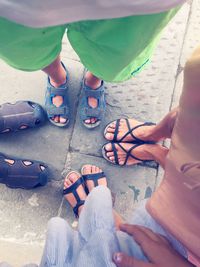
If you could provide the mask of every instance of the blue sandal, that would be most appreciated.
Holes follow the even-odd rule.
[[[68,84],[67,86],[68,80],[68,78],[66,78],[66,82],[62,85],[57,88],[51,85],[49,76],[48,78],[47,91],[46,90],[45,101],[45,105],[47,113],[48,118],[51,123],[59,127],[64,127],[68,125],[69,123],[69,117],[70,113],[69,108],[68,89]],[[62,96],[63,98],[63,102],[61,106],[57,107],[53,104],[52,99],[56,96]],[[55,122],[52,118],[55,116],[59,116],[66,119],[66,122],[64,123]],[[63,63],[62,64],[63,66],[65,70],[67,70],[66,69]]]
[[[27,159],[18,159],[20,158],[10,156],[0,153],[0,183],[2,183],[11,188],[15,188],[30,189],[35,188],[39,186],[44,186],[48,181],[49,174],[49,170],[48,166],[44,163],[40,161],[33,160]],[[13,161],[14,162],[10,163],[5,159],[9,159]],[[27,165],[25,163],[27,161],[31,163]]]
[[[76,206],[73,209],[73,211],[76,217],[78,218],[78,210],[80,206],[84,205],[85,201],[86,200],[81,200],[77,192],[77,188],[81,185],[82,185],[84,189],[85,188],[84,181],[82,177],[80,176],[80,178],[74,183],[69,187],[65,189],[63,189],[63,195],[70,194],[71,192],[74,196],[77,202]],[[74,171],[69,172],[66,178],[67,179],[71,173],[75,173],[79,175],[81,174],[78,173]]]
[[[0,134],[12,132],[15,132],[26,129],[31,128],[37,127],[43,124],[46,120],[46,114],[42,107],[38,104],[31,101],[17,101],[17,102],[13,104],[9,103],[2,104],[0,107]]]
[[[106,108],[105,93],[104,83],[102,80],[102,83],[100,87],[98,89],[94,90],[83,83],[82,91],[82,95],[80,103],[80,117],[83,124],[86,128],[91,129],[92,129],[100,125],[101,121],[103,120]],[[88,97],[92,97],[97,99],[98,100],[98,104],[96,108],[93,108],[89,106],[88,101]],[[85,123],[85,119],[86,120],[91,118],[95,118],[98,120],[94,123],[90,124]]]

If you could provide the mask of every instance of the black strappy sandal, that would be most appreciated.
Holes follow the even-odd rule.
[[[102,154],[104,158],[105,159],[111,163],[117,165],[122,166],[126,166],[127,162],[129,158],[130,157],[139,161],[141,161],[135,164],[145,163],[154,162],[154,160],[144,160],[137,157],[131,154],[134,149],[142,145],[144,145],[144,143],[134,144],[131,148],[127,150],[119,143],[110,143],[112,146],[112,151],[114,152],[114,156],[115,160],[114,162],[109,159],[106,154],[108,152],[110,152],[105,149],[105,146],[109,143],[105,144],[104,144],[102,148]],[[120,164],[119,163],[118,157],[117,150],[115,146],[115,144],[119,146],[126,154],[126,157],[124,163],[122,165]]]
[[[36,187],[45,185],[47,183],[48,179],[48,175],[49,173],[47,165],[42,162],[33,160],[25,159],[21,159],[0,153],[0,183],[4,183],[7,187],[14,188],[31,189]],[[6,160],[9,159],[13,161],[13,163],[10,163]],[[25,162],[30,162],[31,164],[30,165],[26,165]]]
[[[107,130],[110,126],[111,123],[116,122],[116,127],[114,133],[114,138],[111,140],[108,141],[117,142],[117,143],[120,142],[139,143],[144,143],[153,144],[156,142],[150,141],[145,141],[137,137],[133,134],[134,130],[143,126],[148,126],[157,125],[154,123],[150,122],[146,122],[144,123],[131,128],[129,121],[127,118],[124,118],[124,119],[126,122],[128,130],[122,137],[123,138],[117,139],[117,136],[119,132],[120,119],[115,120],[109,123],[105,128],[104,133],[104,137],[106,138],[105,136],[107,132]],[[131,137],[132,135],[133,141],[124,141],[124,140],[130,133]]]
[[[85,190],[85,186],[84,181],[82,177],[82,175],[78,180],[69,187],[65,189],[63,189],[63,195],[70,194],[71,192],[74,196],[77,202],[76,206],[73,208],[73,212],[74,212],[76,218],[80,217],[78,215],[78,210],[80,206],[84,205],[85,201],[86,200],[81,200],[77,192],[77,189],[81,184]],[[75,173],[79,175],[81,175],[78,172],[72,171],[69,173],[68,174],[66,178],[67,179],[71,173]]]

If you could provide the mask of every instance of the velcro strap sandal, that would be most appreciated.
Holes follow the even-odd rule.
[[[14,188],[31,189],[39,186],[43,186],[47,183],[48,179],[49,171],[47,166],[45,163],[38,161],[26,159],[21,159],[0,153],[0,183],[4,183],[7,187]]]
[[[30,101],[16,101],[18,102],[12,104],[10,103],[6,103],[1,105],[0,108],[0,133],[16,132],[24,129],[37,127],[43,124],[46,120],[46,114],[42,107],[38,104]]]
[[[82,90],[82,94],[80,102],[80,117],[81,121],[86,128],[91,129],[97,127],[101,122],[104,118],[105,113],[106,109],[105,90],[104,86],[104,82],[102,81],[101,85],[99,88],[95,89],[93,89],[89,87],[84,83],[83,82]],[[88,99],[89,97],[93,97],[93,98],[97,99],[97,107],[95,108],[90,107],[88,103]],[[98,120],[94,123],[89,124],[85,123],[85,119],[86,120],[91,118],[95,118]]]
[[[66,81],[66,82],[57,88],[56,88],[50,83],[50,79],[48,76],[47,88],[45,98],[45,106],[48,118],[51,123],[59,127],[64,127],[68,125],[69,123],[70,110],[69,107],[68,87],[68,76],[67,74]],[[53,98],[56,96],[62,96],[63,100],[63,102],[61,106],[57,107],[53,104]],[[64,123],[56,122],[52,119],[56,116],[59,116],[65,119],[66,119],[66,122]],[[66,69],[63,63],[62,64],[63,68],[66,70]]]

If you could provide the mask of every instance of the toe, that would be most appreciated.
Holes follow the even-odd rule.
[[[100,171],[99,167],[95,166],[95,173],[99,173],[100,172],[99,169]]]
[[[113,151],[112,150],[112,145],[113,144],[109,143],[104,146],[104,147],[107,152]]]
[[[114,136],[114,134],[109,132],[108,132],[105,134],[105,138],[108,140],[113,140]]]
[[[59,122],[59,116],[55,116],[53,120],[57,123]]]
[[[85,174],[91,174],[92,171],[91,166],[92,165],[84,165],[82,168],[82,173]]]
[[[107,132],[110,133],[114,133],[115,132],[115,128],[110,126],[107,128]]]
[[[86,120],[85,121],[86,124],[90,124],[90,119],[88,119]]]
[[[108,160],[111,160],[113,163],[115,160],[114,156],[112,156],[108,158],[110,159]]]
[[[96,166],[92,166],[92,173],[96,173]]]
[[[97,119],[95,118],[91,118],[91,124],[92,124],[96,123]]]
[[[107,152],[106,155],[108,157],[114,156],[114,152]]]
[[[66,124],[67,119],[62,117],[60,117],[60,123],[64,124],[65,122]]]
[[[68,179],[73,183],[77,181],[80,176],[78,176],[78,174],[73,172],[73,173],[70,174]]]
[[[70,187],[72,183],[71,182],[67,177],[64,181],[64,188],[66,188]]]

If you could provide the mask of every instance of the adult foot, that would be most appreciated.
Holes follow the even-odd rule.
[[[102,81],[91,73],[91,72],[88,71],[85,76],[85,85],[89,87],[94,90],[98,89],[101,85]],[[98,100],[96,98],[92,97],[88,97],[88,105],[93,108],[96,108],[98,105]],[[88,119],[84,121],[87,124],[95,124],[97,122],[97,118],[93,117],[93,118]]]
[[[91,165],[87,164],[89,165],[85,165],[82,167],[81,174],[84,175],[88,175],[101,173],[103,172],[102,169],[94,165]],[[87,179],[86,180],[86,185],[88,189],[88,190],[90,193],[95,186],[94,182],[91,177],[91,180]],[[103,177],[98,179],[98,185],[102,185],[107,186],[107,181],[106,177]]]
[[[78,173],[74,171],[71,171],[66,177],[64,181],[64,190],[69,189],[70,189],[71,186],[76,183],[79,178],[80,180],[81,175]],[[72,192],[65,194],[65,198],[69,203],[72,207],[72,208],[76,207],[77,203],[77,200],[73,192]],[[76,191],[77,194],[81,201],[85,201],[87,196],[87,195],[82,184],[80,184],[75,191]],[[83,205],[81,205],[78,209],[78,215],[80,215],[80,213],[83,207]]]
[[[158,142],[157,136],[154,135],[154,133],[156,125],[155,125],[151,123],[146,123],[140,122],[134,119],[120,119],[110,123],[105,129],[104,133],[104,137],[108,140],[110,141],[131,142],[138,141],[138,139],[145,141]]]
[[[102,151],[104,158],[110,162],[114,164],[117,164],[122,166],[125,165],[134,165],[142,162],[143,161],[152,161],[150,160],[156,161],[164,168],[165,159],[167,155],[169,149],[159,144],[141,144],[135,145],[128,143],[107,143],[107,144],[103,146]]]

